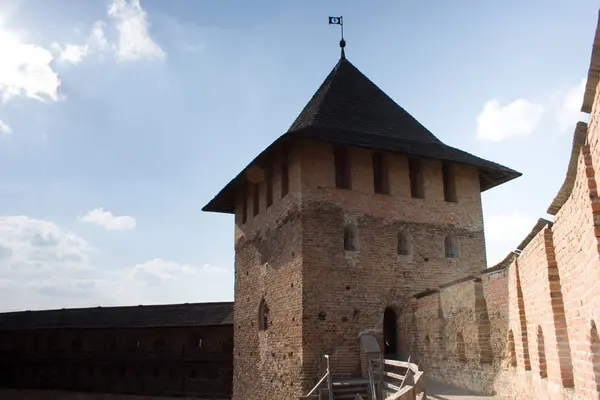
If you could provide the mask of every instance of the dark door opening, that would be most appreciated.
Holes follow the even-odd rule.
[[[397,324],[397,316],[395,311],[391,307],[387,307],[384,312],[383,330],[384,336],[384,354],[386,358],[397,359],[398,355],[397,348],[398,343]]]

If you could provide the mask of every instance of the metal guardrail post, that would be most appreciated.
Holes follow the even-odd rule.
[[[333,385],[331,373],[330,368],[330,358],[328,354],[324,355],[324,356],[326,360],[326,367],[327,373],[328,379],[327,377],[328,391],[328,396],[329,400],[334,400],[333,397]]]

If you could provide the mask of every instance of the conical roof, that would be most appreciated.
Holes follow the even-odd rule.
[[[297,132],[307,127],[333,129],[379,136],[429,143],[441,143],[433,134],[393,100],[362,73],[348,59],[342,58],[330,73],[289,129],[288,133]]]
[[[233,213],[235,208],[235,182],[265,153],[286,137],[295,136],[305,137],[324,141],[406,154],[474,166],[479,168],[481,192],[521,176],[521,173],[501,165],[478,157],[445,144],[392,99],[343,56],[342,57],[301,112],[289,129],[257,157],[212,200],[202,210],[209,211]]]

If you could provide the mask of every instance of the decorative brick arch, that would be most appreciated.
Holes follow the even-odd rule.
[[[397,255],[412,255],[412,238],[409,232],[403,229],[398,232],[397,239]]]
[[[444,242],[445,258],[459,258],[459,242],[457,236],[453,233],[449,233],[445,238]]]
[[[400,345],[399,342],[398,321],[399,315],[395,307],[385,307],[383,319],[383,330],[384,352],[385,357],[394,358],[398,357],[398,353]]]
[[[515,343],[514,335],[512,330],[511,328],[508,332],[507,348],[508,352],[508,365],[513,368],[517,366],[516,350]]]
[[[344,245],[344,250],[349,251],[357,251],[359,248],[359,244],[358,229],[355,223],[347,223],[344,227],[343,235]]]
[[[517,293],[517,303],[519,314],[520,335],[523,361],[525,371],[526,370],[531,370],[531,367],[528,338],[527,320],[523,296],[523,294],[519,272],[519,265],[518,260],[515,260],[516,289]]]
[[[596,323],[593,321],[591,321],[590,336],[590,349],[593,373],[595,378],[595,387],[597,392],[600,393],[600,338]]]
[[[269,308],[264,297],[261,300],[259,307],[258,314],[258,326],[260,331],[264,331],[267,330],[270,324],[269,313]]]
[[[545,348],[545,341],[543,331],[541,326],[538,326],[537,331],[537,342],[538,358],[538,362],[539,374],[541,378],[547,378],[547,368]]]
[[[423,360],[425,365],[426,365],[431,362],[432,355],[431,342],[429,335],[426,335],[424,339],[423,346]]]
[[[466,357],[465,344],[464,338],[462,332],[457,333],[456,344],[456,352],[457,360],[460,362],[465,362],[467,361]]]

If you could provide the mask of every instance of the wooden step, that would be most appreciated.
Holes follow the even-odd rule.
[[[366,378],[346,378],[344,379],[336,379],[332,382],[333,388],[333,398],[336,400],[355,400],[357,393],[365,400],[370,400],[369,385],[369,380]]]

